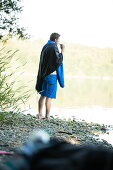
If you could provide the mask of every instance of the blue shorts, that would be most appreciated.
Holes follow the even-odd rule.
[[[43,81],[42,88],[41,96],[45,96],[49,98],[55,98],[56,99],[57,85],[57,75],[49,75],[45,77]]]

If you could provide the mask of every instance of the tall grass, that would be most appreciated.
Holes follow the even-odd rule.
[[[10,65],[11,61],[15,56],[17,52],[17,51],[12,52],[11,50],[10,50],[6,52],[4,51],[7,49],[3,48],[0,51],[0,120],[1,120],[7,116],[11,113],[12,117],[13,116],[21,112],[21,110],[20,105],[26,102],[30,95],[28,90],[26,93],[22,93],[22,89],[26,87],[25,86],[21,86],[17,88],[14,88],[16,81],[17,80],[13,79],[14,75],[16,71],[15,69],[15,72],[8,71],[10,70]]]

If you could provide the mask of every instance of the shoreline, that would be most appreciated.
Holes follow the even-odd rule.
[[[50,120],[42,119],[37,119],[37,117],[29,114],[27,115],[22,114],[12,117],[10,116],[1,121],[0,122],[0,137],[1,135],[0,144],[0,150],[3,151],[14,152],[14,151],[28,140],[29,136],[33,130],[38,129],[42,129],[48,131],[50,137],[59,139],[60,140],[65,140],[73,144],[80,144],[78,145],[89,144],[102,145],[109,148],[113,149],[112,145],[107,142],[107,141],[99,139],[99,133],[107,133],[107,126],[103,126],[96,123],[88,123],[84,121],[82,122],[75,120],[71,121],[67,121],[56,118],[51,117],[51,119]],[[2,161],[9,156],[6,155],[0,155],[0,162],[4,162]]]

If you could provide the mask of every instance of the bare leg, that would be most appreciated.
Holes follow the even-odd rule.
[[[49,119],[49,114],[50,112],[52,99],[50,98],[46,98],[46,104],[45,102],[46,108],[46,119]]]
[[[44,102],[45,96],[40,96],[40,98],[38,102],[38,114],[39,112],[38,118],[41,119],[42,117],[42,110]]]

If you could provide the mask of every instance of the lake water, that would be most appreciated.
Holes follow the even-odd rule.
[[[103,124],[113,124],[113,80],[109,78],[89,77],[72,77],[66,76],[65,79],[65,87],[64,89],[60,88],[59,84],[58,83],[57,99],[53,100],[51,112],[51,115],[57,115],[60,117],[64,117],[67,119],[72,118],[73,116],[78,119],[85,120],[88,122],[93,122]],[[31,91],[31,96],[27,103],[25,107],[27,107],[32,114],[37,114],[37,106],[38,100],[40,96],[35,90],[34,87],[35,89],[36,76],[32,75],[23,75],[25,79],[21,79],[22,83],[26,85],[27,89]]]
[[[63,89],[58,85],[57,99],[53,101],[52,107],[50,115],[61,118],[67,120],[73,119],[74,118],[77,120],[81,121],[83,120],[87,122],[91,122],[108,125],[113,125],[113,80],[112,78],[104,77],[105,78],[97,77],[76,77],[66,76],[65,79],[65,88]],[[30,98],[25,107],[26,109],[27,107],[27,113],[34,115],[38,114],[37,113],[37,105],[39,97],[34,89],[36,80],[36,76],[32,75],[30,76],[26,76],[23,81],[27,82],[28,78],[29,79],[28,88],[29,89],[31,90],[32,94]],[[99,136],[103,139],[104,139],[113,144],[113,131],[110,131],[109,136],[108,134]],[[45,109],[43,109],[43,116],[45,112]]]

